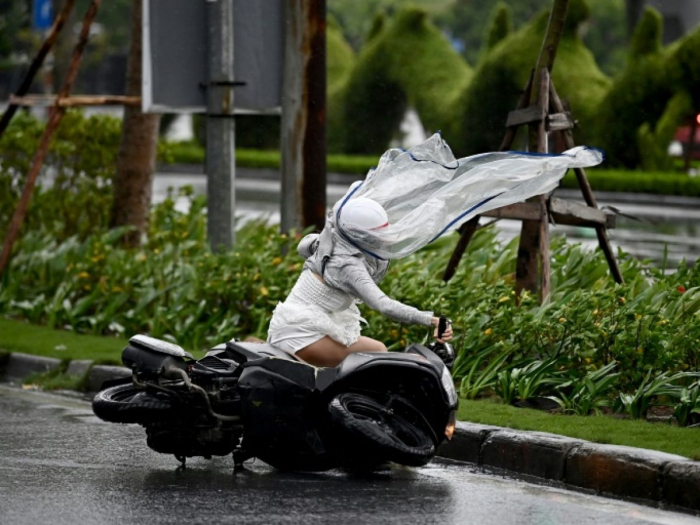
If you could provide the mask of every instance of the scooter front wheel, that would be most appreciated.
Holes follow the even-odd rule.
[[[351,456],[368,456],[411,466],[421,466],[427,464],[435,454],[436,449],[433,440],[427,432],[404,417],[408,414],[398,414],[373,398],[364,395],[352,393],[344,393],[335,397],[329,405],[330,418],[335,427],[351,439],[345,440],[345,445],[353,448]],[[403,410],[409,410],[407,405]],[[409,418],[417,420],[422,418]]]

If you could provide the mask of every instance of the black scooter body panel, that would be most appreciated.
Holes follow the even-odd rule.
[[[180,357],[169,355],[141,347],[136,347],[132,345],[127,345],[122,352],[122,361],[125,366],[138,373],[152,376],[156,376],[162,373],[166,365],[175,366],[184,370],[187,366],[185,360]]]
[[[257,457],[275,467],[284,470],[324,470],[332,466],[332,458],[326,449],[318,432],[320,426],[315,416],[320,398],[316,385],[317,368],[285,359],[269,358],[246,363],[238,382],[238,390],[241,396],[241,407],[244,431],[243,446],[247,454]]]

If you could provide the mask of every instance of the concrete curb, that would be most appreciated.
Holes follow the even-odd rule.
[[[132,374],[131,370],[125,367],[113,366],[97,365],[92,367],[88,379],[88,390],[91,392],[97,392],[101,389],[103,382],[109,380],[120,379],[131,376]]]
[[[45,373],[56,369],[61,365],[61,360],[56,358],[46,357],[14,352],[9,354],[3,370],[3,377],[9,381],[23,379],[35,373]]]
[[[582,440],[547,433],[515,430],[472,423],[458,422],[453,440],[441,446],[437,455],[450,459],[472,463],[529,478],[558,482],[570,488],[583,489],[607,496],[628,498],[645,502],[659,503],[675,508],[696,513],[700,511],[700,463],[677,455],[630,447],[597,444]]]
[[[18,382],[23,380],[35,373],[45,373],[59,368],[61,364],[60,359],[13,352],[7,355],[0,367],[0,379],[12,382]],[[66,373],[70,375],[80,375],[88,373],[88,391],[93,392],[100,391],[103,381],[118,379],[131,376],[131,372],[128,368],[119,366],[93,365],[93,361],[87,360],[73,360],[68,365]]]

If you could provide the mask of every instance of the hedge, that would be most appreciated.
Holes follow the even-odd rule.
[[[597,191],[643,193],[700,197],[700,177],[692,177],[676,172],[652,172],[630,171],[615,169],[593,169],[586,172],[592,187]],[[378,162],[378,157],[373,155],[350,155],[330,154],[327,158],[327,172],[363,176]],[[241,167],[279,169],[280,163],[280,153],[276,151],[264,151],[245,149],[237,149],[236,154],[237,165]],[[175,143],[168,146],[168,155],[172,161],[182,163],[202,163],[204,159],[204,150],[198,145],[191,143]],[[578,188],[574,174],[570,171],[562,181],[562,188]]]

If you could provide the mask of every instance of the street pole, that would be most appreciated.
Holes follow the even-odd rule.
[[[207,219],[208,237],[213,250],[230,249],[235,241],[235,131],[234,108],[234,67],[233,0],[207,0],[208,50],[208,70],[206,136],[206,162],[208,209]]]
[[[282,102],[281,139],[282,156],[281,169],[282,186],[281,205],[281,228],[283,232],[313,226],[318,230],[324,227],[326,210],[326,7],[326,0],[286,0],[284,4],[285,14],[285,47]]]

